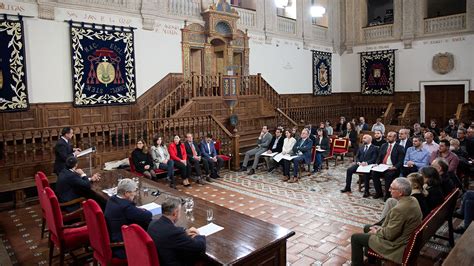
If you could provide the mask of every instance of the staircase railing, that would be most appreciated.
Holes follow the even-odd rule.
[[[418,102],[411,102],[406,104],[403,112],[402,115],[398,117],[398,122],[400,126],[410,126],[414,124],[415,122],[419,122],[420,116],[420,103]]]
[[[390,102],[387,106],[387,107],[384,112],[384,113],[381,118],[382,118],[382,123],[385,125],[390,125],[393,119],[393,117],[395,114],[395,110],[394,106],[392,102]]]
[[[457,109],[455,115],[456,120],[459,121],[466,121],[470,120],[470,112],[471,104],[469,103],[460,103],[459,105],[458,103]]]
[[[277,113],[277,125],[287,125],[289,122],[289,126],[298,126],[298,123],[292,119],[284,112],[279,108],[275,108],[275,109]]]

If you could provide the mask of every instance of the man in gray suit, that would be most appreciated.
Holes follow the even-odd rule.
[[[271,133],[268,132],[268,130],[267,126],[263,126],[260,135],[257,140],[257,147],[254,148],[246,152],[245,155],[244,161],[240,170],[242,171],[246,171],[247,169],[248,162],[250,158],[250,156],[255,155],[252,167],[248,172],[247,174],[250,175],[254,174],[261,154],[268,150],[272,137]]]

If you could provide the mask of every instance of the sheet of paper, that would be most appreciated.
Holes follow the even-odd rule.
[[[111,188],[102,190],[102,192],[106,193],[109,197],[113,196],[117,194],[117,187],[115,187]]]
[[[213,223],[210,223],[206,225],[199,228],[198,229],[200,235],[208,236],[224,229],[224,227],[219,226]]]
[[[385,164],[380,164],[372,168],[372,171],[381,172],[385,172],[389,167],[390,169],[390,166]]]
[[[327,150],[322,149],[318,148],[320,149],[316,149],[316,151],[321,152],[325,152]]]
[[[283,157],[284,156],[280,153],[276,155],[273,157],[273,160],[277,161],[275,162],[280,162]]]
[[[267,156],[272,157],[278,154],[277,152],[271,153],[269,154],[265,152],[266,153],[260,154],[263,156]]]
[[[283,159],[291,161],[292,160],[297,157],[299,157],[297,155],[293,156],[288,155],[284,155],[283,158]]]
[[[146,204],[139,207],[140,208],[146,209],[146,210],[150,211],[153,215],[154,216],[162,213],[161,205],[158,204],[154,202],[152,202],[147,204]]]
[[[92,148],[88,148],[88,149],[81,151],[76,157],[78,158],[82,156],[86,155],[90,153],[92,153]]]
[[[365,166],[359,165],[359,166],[356,171],[358,173],[370,173],[371,169],[376,165],[374,164],[369,164],[371,165],[367,165]]]

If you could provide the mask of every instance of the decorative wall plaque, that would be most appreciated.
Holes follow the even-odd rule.
[[[434,56],[432,62],[432,67],[435,72],[439,74],[446,74],[450,72],[454,67],[454,58],[453,54],[447,52],[445,53],[439,53]]]

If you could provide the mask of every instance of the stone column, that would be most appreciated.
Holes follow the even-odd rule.
[[[328,4],[327,10],[328,18],[328,35],[327,39],[328,43],[332,43],[333,49],[335,51],[340,55],[345,51],[344,43],[344,39],[346,35],[345,32],[345,13],[344,0],[331,0]]]
[[[418,1],[413,1],[415,2],[414,15],[414,25],[415,23],[414,33],[416,37],[422,37],[424,34],[424,20],[427,16],[427,0],[416,0]]]
[[[38,17],[42,19],[54,20],[55,18],[55,6],[57,1],[53,0],[38,0]]]
[[[474,0],[467,0],[466,3],[466,29],[470,30],[468,31],[473,31],[474,29]]]
[[[401,20],[402,28],[402,32],[401,39],[403,42],[406,49],[412,48],[412,43],[415,37],[415,33],[419,22],[416,21],[416,5],[415,1],[409,0],[403,0],[402,5],[402,22]],[[423,17],[420,18],[423,19]],[[395,0],[398,1],[400,0]]]
[[[396,39],[397,39],[401,38],[402,34],[402,30],[403,26],[402,23],[404,16],[403,17],[404,12],[403,9],[404,5],[402,4],[403,0],[394,0],[393,3],[393,17],[394,15],[392,30],[392,37]]]
[[[257,29],[262,31],[264,30],[265,18],[265,13],[266,5],[265,1],[264,1],[261,0],[256,2],[256,25]]]
[[[277,31],[277,15],[276,8],[274,0],[262,0],[265,1],[264,6],[264,31],[269,33],[273,33]]]
[[[355,45],[356,39],[356,28],[358,23],[356,23],[355,9],[356,1],[345,1],[345,24],[346,34],[345,42],[346,50],[349,54],[353,52],[353,46]]]

